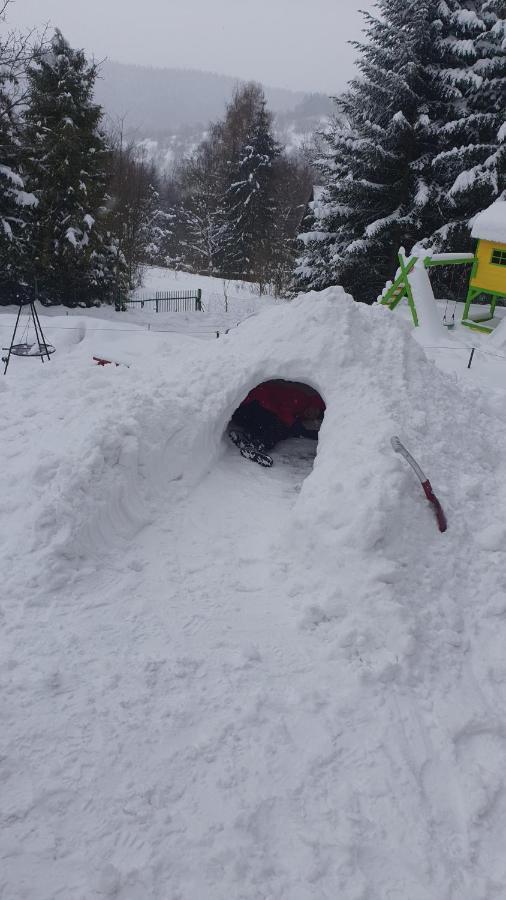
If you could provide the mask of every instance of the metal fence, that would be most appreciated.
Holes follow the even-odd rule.
[[[121,302],[116,304],[116,309],[119,311],[129,309],[144,308],[153,309],[156,313],[163,312],[185,312],[204,311],[204,306],[202,302],[202,292],[200,288],[194,291],[189,290],[166,292],[157,292],[153,295],[139,298],[122,298]]]

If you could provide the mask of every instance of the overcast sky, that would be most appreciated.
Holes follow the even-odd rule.
[[[362,21],[358,8],[372,8],[373,0],[14,0],[9,10],[9,25],[25,27],[47,23],[59,27],[73,46],[83,47],[96,57],[156,66],[197,68],[260,81],[277,86],[333,93],[342,88],[353,72],[354,51],[346,42],[360,37]]]

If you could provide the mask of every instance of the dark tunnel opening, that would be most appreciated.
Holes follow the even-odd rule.
[[[278,448],[282,442],[294,440],[304,441],[304,452],[316,455],[318,436],[325,412],[325,404],[320,394],[306,383],[281,379],[273,379],[261,383],[251,390],[234,412],[227,428],[228,435],[244,457],[267,467],[273,464],[272,451]]]

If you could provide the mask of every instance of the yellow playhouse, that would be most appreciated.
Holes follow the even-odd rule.
[[[493,319],[498,298],[506,298],[506,200],[497,200],[489,207],[477,215],[474,221],[471,234],[478,242],[472,269],[467,297],[462,320],[463,324],[488,333],[493,328],[476,323],[483,323]],[[479,296],[490,297],[490,309],[486,315],[470,318],[469,314],[471,303]]]

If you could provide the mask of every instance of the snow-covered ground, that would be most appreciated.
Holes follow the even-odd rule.
[[[117,312],[110,306],[89,309],[83,308],[68,309],[61,306],[55,306],[43,309],[44,315],[52,319],[64,317],[65,321],[51,322],[53,331],[80,331],[80,324],[69,320],[87,318],[106,320],[106,322],[89,322],[87,326],[88,333],[109,330],[129,329],[133,326],[154,332],[190,334],[205,339],[214,339],[264,309],[276,305],[283,305],[286,301],[267,295],[259,295],[257,286],[247,283],[195,275],[164,268],[146,267],[141,285],[132,295],[132,299],[139,300],[153,298],[158,293],[202,290],[203,312],[173,313],[156,313],[153,304],[131,307],[125,312]],[[12,333],[17,309],[13,307],[0,307],[0,337],[5,344]]]
[[[506,350],[459,328],[423,352],[400,315],[355,304],[337,288],[278,306],[253,300],[259,313],[215,341],[157,330],[111,310],[41,317],[56,351],[49,364],[15,358],[0,386],[2,412],[1,535],[0,896],[3,900],[101,899],[140,900],[494,900],[505,897],[506,721],[506,487]],[[271,471],[244,461],[222,435],[231,414],[252,387],[270,377],[304,381],[319,390],[328,405],[313,466],[310,444],[298,440],[279,447]],[[450,528],[443,536],[415,478],[389,444],[397,433],[422,464],[446,509]],[[101,368],[92,363],[94,354],[128,364]],[[11,310],[0,317],[3,346],[12,323]],[[466,369],[470,344],[479,347],[471,369]]]
[[[284,300],[278,300],[267,294],[260,296],[258,286],[250,283],[196,275],[189,273],[157,267],[146,267],[143,272],[142,285],[134,292],[133,297],[139,299],[152,297],[158,292],[179,291],[200,289],[202,293],[202,301],[205,312],[213,316],[227,316],[236,321],[257,312],[267,306],[283,304]]]

